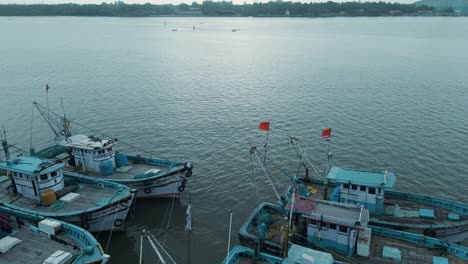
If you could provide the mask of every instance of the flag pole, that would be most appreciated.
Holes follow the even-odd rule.
[[[188,230],[189,232],[188,236],[188,240],[187,257],[187,263],[190,264],[190,250],[191,234],[191,220],[192,219],[190,219],[190,227]],[[191,194],[189,191],[189,207],[191,207]],[[188,222],[187,225],[188,227]],[[191,218],[191,215],[190,216],[190,217]],[[190,213],[191,214],[191,211]]]
[[[264,160],[263,164],[265,165],[266,163],[267,147],[269,136],[269,128],[267,131],[266,142],[264,146],[265,150],[264,155]]]
[[[47,105],[48,117],[50,121],[50,115],[49,106],[48,93],[49,87],[47,82],[46,87],[46,97]]]

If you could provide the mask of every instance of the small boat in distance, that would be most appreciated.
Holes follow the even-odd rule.
[[[101,247],[92,234],[85,230],[74,225],[54,219],[45,219],[34,214],[3,207],[2,207],[0,210],[0,264],[24,264],[43,263],[47,264],[60,263],[71,263],[76,264],[99,263],[104,264],[108,262],[110,256],[104,253]]]
[[[20,156],[13,159],[9,159],[8,149],[6,152],[7,160],[0,163],[0,170],[5,171],[6,175],[0,175],[0,208],[12,209],[36,216],[53,218],[79,226],[91,232],[108,231],[124,231],[132,208],[135,194],[127,187],[119,184],[91,178],[68,172],[61,171],[64,165],[60,160],[53,160],[30,156]],[[9,145],[4,142],[4,146]]]
[[[132,189],[137,189],[136,198],[143,198],[172,197],[177,197],[184,191],[188,179],[192,174],[193,166],[191,162],[186,162],[133,155],[127,154],[116,150],[116,145],[119,141],[116,139],[107,138],[107,139],[83,135],[73,135],[71,127],[71,121],[64,116],[60,116],[44,107],[35,101],[33,104],[38,110],[51,128],[55,135],[56,145],[51,146],[36,153],[34,155],[47,158],[55,158],[63,160],[66,164],[63,170],[80,174],[86,177],[99,178],[109,181],[125,185]]]

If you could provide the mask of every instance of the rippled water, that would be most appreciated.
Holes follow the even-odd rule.
[[[50,131],[31,106],[33,99],[46,105],[45,82],[50,85],[49,108],[61,112],[60,98],[69,117],[94,129],[106,132],[140,148],[149,149],[158,156],[191,160],[195,165],[194,174],[180,200],[138,200],[136,220],[125,234],[113,234],[109,244],[108,234],[100,234],[98,238],[115,263],[132,263],[138,260],[140,230],[146,228],[158,234],[158,238],[165,241],[175,258],[182,263],[187,260],[188,235],[184,230],[186,208],[190,194],[193,205],[193,232],[191,238],[190,263],[220,263],[226,253],[230,210],[234,213],[232,244],[237,242],[237,233],[242,223],[259,201],[274,201],[274,194],[255,162],[253,176],[248,144],[264,145],[265,133],[256,129],[259,121],[272,121],[267,162],[284,189],[287,182],[279,175],[280,169],[294,175],[300,162],[286,140],[292,134],[305,142],[309,156],[319,169],[325,169],[327,146],[319,137],[322,128],[333,127],[331,147],[336,165],[383,170],[386,164],[399,176],[394,189],[467,202],[468,142],[468,18],[341,18],[319,19],[197,18],[76,18],[62,17],[14,18],[1,17],[0,22],[0,122],[4,123],[10,141],[27,150],[31,141],[31,120],[33,115],[33,145],[38,148],[52,142]],[[155,256],[147,244],[145,248],[145,263],[153,263]]]

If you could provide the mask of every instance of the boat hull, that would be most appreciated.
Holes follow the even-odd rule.
[[[78,226],[90,232],[113,231],[125,231],[127,225],[133,216],[133,209],[134,195],[128,199],[120,201],[98,209],[73,215],[60,217],[55,217],[58,219]]]
[[[127,180],[118,180],[110,179],[108,180],[117,183],[123,184],[132,189],[136,189],[136,198],[160,198],[175,197],[179,197],[184,190],[187,182],[187,178],[183,172],[178,173],[174,174],[156,178],[140,179],[131,181]]]

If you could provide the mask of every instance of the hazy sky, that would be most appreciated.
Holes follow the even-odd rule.
[[[0,0],[0,4],[14,3],[15,4],[27,4],[38,3],[49,4],[64,3],[68,3],[73,2],[71,3],[87,4],[91,3],[98,4],[104,2],[111,3],[115,1],[103,0],[105,1],[93,0]],[[175,4],[182,3],[191,3],[195,0],[124,0],[125,3],[146,3],[148,2],[154,4],[166,4],[171,3]],[[390,2],[411,3],[415,2],[417,0],[382,0],[382,1],[386,2]],[[328,0],[314,0],[310,1],[298,0],[285,0],[283,1],[302,2],[325,2]],[[240,4],[244,2],[251,3],[255,2],[253,0],[231,0],[236,4]],[[339,2],[354,1],[352,0],[333,0]],[[257,2],[267,2],[270,0],[255,0]],[[197,2],[202,3],[204,0],[198,0]],[[370,0],[376,2],[381,1],[379,0]]]

